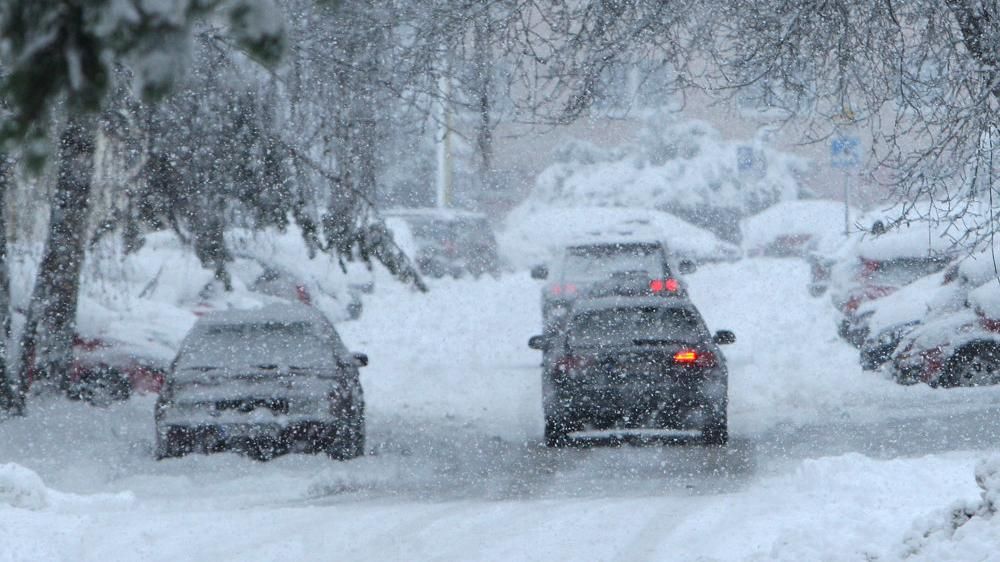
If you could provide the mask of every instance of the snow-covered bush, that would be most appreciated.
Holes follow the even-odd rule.
[[[0,508],[7,507],[36,510],[46,508],[49,504],[49,493],[41,478],[34,472],[22,466],[12,463],[0,465]]]
[[[918,522],[904,541],[903,558],[915,560],[993,560],[996,556],[996,538],[1000,536],[1000,517],[996,517],[1000,504],[1000,456],[979,461],[975,470],[975,480],[981,491],[981,500],[972,502],[957,502],[948,510],[928,520]]]
[[[669,211],[729,239],[736,239],[735,221],[782,200],[797,199],[801,188],[796,177],[808,167],[805,160],[769,147],[763,133],[753,140],[737,141],[724,139],[718,130],[701,121],[678,121],[658,117],[647,120],[636,143],[608,149],[576,140],[557,150],[555,162],[540,174],[527,203],[557,206],[650,207]],[[722,222],[729,223],[726,228],[719,228]]]

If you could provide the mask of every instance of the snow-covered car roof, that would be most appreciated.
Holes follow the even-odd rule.
[[[971,285],[978,286],[998,277],[997,271],[1000,266],[1000,247],[993,251],[989,248],[986,248],[981,251],[975,253],[963,259],[959,265],[959,274],[963,281]],[[996,254],[997,259],[993,258]]]
[[[855,236],[852,243],[847,245],[847,252],[866,259],[879,261],[902,257],[921,257],[931,255],[952,255],[955,251],[954,239],[951,235],[952,227],[950,221],[913,220],[898,225],[882,233],[867,231]],[[887,227],[904,212],[904,207],[899,204],[870,211],[857,220],[856,224],[866,230],[875,230],[876,223],[880,222]],[[906,206],[912,216],[933,216],[934,203],[921,201]]]
[[[987,281],[969,294],[969,302],[977,311],[994,320],[1000,320],[1000,280],[995,278]]]
[[[781,237],[791,235],[806,235],[810,237],[808,247],[822,253],[834,252],[844,242],[844,203],[830,200],[795,200],[779,202],[755,215],[746,218],[741,221],[741,231],[743,235],[743,246],[747,249],[761,249],[773,243]],[[852,208],[849,212],[851,217],[857,217],[860,212]]]
[[[485,220],[487,216],[482,213],[452,208],[427,208],[392,208],[379,211],[383,217],[412,218],[431,218],[445,220],[470,219]]]
[[[630,242],[655,240],[661,242],[674,259],[690,259],[701,262],[732,261],[741,257],[741,250],[735,245],[722,241],[712,233],[665,212],[653,210],[630,208],[537,206],[516,208],[507,218],[504,229],[498,236],[500,247],[511,264],[520,267],[529,267],[539,263],[552,262],[566,247],[593,242]]]
[[[871,316],[868,322],[872,335],[876,335],[888,328],[924,319],[929,313],[944,308],[950,308],[949,303],[954,304],[960,291],[956,283],[943,284],[947,272],[940,272],[923,277],[889,295],[862,303],[857,310],[857,315],[862,316],[871,311]]]

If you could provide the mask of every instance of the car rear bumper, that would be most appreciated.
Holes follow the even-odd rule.
[[[727,404],[727,389],[724,381],[707,381],[699,385],[666,384],[653,386],[648,384],[620,385],[597,385],[583,384],[555,389],[551,392],[546,409],[557,413],[558,417],[566,416],[602,429],[614,427],[672,429],[698,429],[726,414]]]
[[[286,425],[274,423],[164,424],[157,427],[160,440],[181,446],[186,452],[196,452],[207,453],[240,449],[249,443],[267,440],[291,449],[318,450],[328,441],[336,431],[336,426],[329,420],[309,420]]]

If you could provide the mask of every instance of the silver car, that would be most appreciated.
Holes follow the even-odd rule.
[[[358,368],[367,364],[366,355],[347,351],[331,323],[316,309],[300,304],[280,304],[256,310],[213,312],[201,318],[187,335],[167,377],[155,409],[157,458],[177,457],[193,452],[239,451],[263,460],[288,452],[326,453],[335,459],[348,459],[363,455],[365,434],[364,403]]]

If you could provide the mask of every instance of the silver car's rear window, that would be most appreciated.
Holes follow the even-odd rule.
[[[329,368],[336,364],[332,347],[324,344],[324,340],[316,334],[313,326],[306,322],[258,322],[208,325],[193,332],[186,342],[178,359],[177,368],[228,368],[274,366],[312,368]]]

